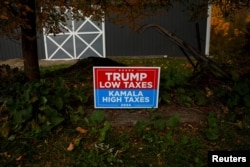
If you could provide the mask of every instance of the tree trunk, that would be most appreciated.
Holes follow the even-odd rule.
[[[26,25],[21,26],[21,31],[22,49],[24,64],[24,71],[27,78],[31,81],[40,79],[40,72],[38,58],[37,40],[36,21],[36,5],[35,1],[37,0],[24,0],[23,4],[27,5],[29,8],[33,10],[33,11],[28,13],[26,16],[27,22],[26,20]]]

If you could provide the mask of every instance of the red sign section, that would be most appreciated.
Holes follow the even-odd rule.
[[[99,68],[95,68],[94,71],[95,76],[97,76],[95,79],[95,83],[96,89],[156,89],[158,86],[158,75],[159,71],[155,69],[136,68],[132,68],[121,67],[117,68],[107,68],[103,69]]]

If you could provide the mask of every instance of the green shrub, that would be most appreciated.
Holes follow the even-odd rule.
[[[231,65],[235,65],[239,63],[240,61],[244,61],[246,57],[242,55],[243,47],[243,45],[246,41],[244,36],[248,32],[244,32],[244,30],[247,26],[246,18],[248,17],[248,10],[246,10],[242,9],[241,12],[238,12],[229,19],[230,18],[218,18],[216,19],[220,19],[220,25],[224,24],[226,26],[212,26],[211,32],[210,53],[212,57],[213,55],[214,60],[215,60],[222,64]],[[215,29],[219,27],[222,28],[218,34],[218,30]]]
[[[249,102],[250,84],[250,79],[241,79],[243,80],[234,81],[233,83],[229,84],[223,84],[219,87],[215,89],[215,93],[216,97],[220,99],[224,105],[228,106],[229,108],[233,110],[238,107],[243,107],[250,108]]]
[[[165,70],[161,73],[160,92],[160,98],[161,98],[163,102],[170,103],[171,103],[173,96],[174,90],[180,87],[182,87],[188,85],[188,79],[189,79],[191,75],[191,71],[190,69],[185,67],[181,64],[179,64],[172,62],[173,63],[169,63],[167,69]]]
[[[76,106],[87,101],[87,97],[84,97],[84,92],[80,92],[80,90],[75,90],[71,88],[66,88],[64,80],[60,79],[55,79],[51,81],[43,79],[44,80],[28,83],[23,86],[18,84],[11,88],[11,95],[9,95],[6,105],[6,107],[9,117],[3,125],[5,125],[5,131],[7,123],[9,126],[9,133],[13,133],[24,134],[30,133],[33,135],[37,135],[41,133],[50,131],[51,129],[56,127],[69,119],[74,113],[74,108],[72,105]],[[5,137],[9,137],[8,136],[5,132]]]
[[[233,122],[239,122],[243,121],[244,127],[249,127],[250,123],[250,94],[250,79],[245,78],[247,79],[241,79],[233,82],[229,84],[224,84],[219,87],[215,89],[215,95],[218,99],[223,105],[228,107],[229,111],[226,116],[226,121]]]
[[[180,64],[178,65],[175,63],[169,63],[169,66],[168,66],[166,71],[165,72],[161,74],[161,89],[167,91],[171,90],[176,87],[186,85],[186,84],[191,73],[190,69],[188,69],[181,65]]]

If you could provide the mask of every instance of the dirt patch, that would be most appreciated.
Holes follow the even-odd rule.
[[[143,109],[131,110],[118,109],[110,110],[104,110],[106,118],[110,121],[112,125],[116,127],[125,126],[133,126],[139,121],[147,120],[151,118],[153,117],[151,116],[156,116],[160,119],[164,119],[167,120],[173,116],[178,115],[181,123],[198,123],[206,120],[210,109],[206,107],[189,107],[191,108],[182,107],[175,105],[165,105],[163,104],[158,106],[160,107],[151,111],[149,110],[141,110]]]

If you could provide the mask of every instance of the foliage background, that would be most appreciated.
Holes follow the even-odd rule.
[[[211,30],[210,56],[211,56],[215,59],[223,64],[224,63],[229,65],[241,63],[243,60],[244,62],[246,58],[250,56],[245,52],[243,55],[243,48],[250,45],[246,43],[247,37],[246,39],[247,28],[249,27],[250,19],[249,10],[247,9],[241,9],[240,11],[236,12],[232,15],[225,16],[220,6],[213,5],[212,9]]]

